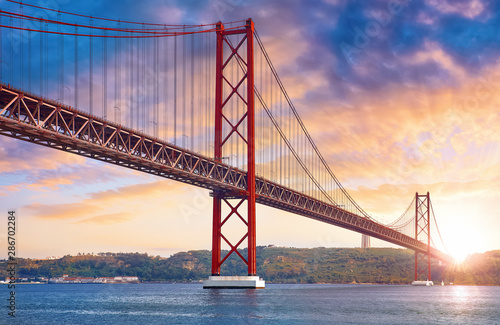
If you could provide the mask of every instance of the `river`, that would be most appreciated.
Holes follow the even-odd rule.
[[[9,317],[5,302],[0,315],[0,324],[143,324],[149,325],[163,324],[413,324],[500,324],[500,287],[452,286],[417,287],[394,285],[270,284],[263,290],[203,290],[201,284],[60,284],[42,285],[28,284],[16,286],[16,318]],[[2,288],[3,301],[9,298],[9,291],[5,284]]]

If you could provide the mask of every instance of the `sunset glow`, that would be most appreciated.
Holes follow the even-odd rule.
[[[252,18],[271,59],[303,121],[332,170],[353,198],[371,215],[385,223],[398,219],[417,193],[430,192],[437,223],[448,252],[459,262],[471,254],[500,248],[500,210],[498,204],[500,193],[500,74],[499,3],[492,1],[459,1],[459,5],[446,0],[404,1],[398,8],[388,7],[389,1],[347,1],[341,0],[305,1],[222,1],[222,8],[209,1],[162,1],[156,0],[118,5],[111,1],[57,1],[59,9],[91,15],[97,13],[117,19],[176,24],[236,21]],[[18,215],[18,251],[21,256],[41,258],[86,252],[146,252],[151,255],[169,256],[180,251],[211,248],[212,202],[209,191],[132,170],[6,137],[0,137],[0,214],[14,208]],[[278,245],[296,247],[360,247],[361,234],[262,206],[257,206],[257,245]],[[6,258],[6,222],[0,224],[1,257]],[[394,246],[372,238],[372,245],[378,247]],[[237,238],[238,224],[230,224]],[[13,5],[0,0],[3,9]],[[66,69],[67,79],[75,77]]]

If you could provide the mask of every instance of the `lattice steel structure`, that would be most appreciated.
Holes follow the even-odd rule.
[[[212,275],[220,275],[220,267],[233,252],[237,254],[248,267],[248,275],[256,275],[256,232],[255,225],[256,214],[255,210],[256,202],[255,175],[255,126],[253,48],[254,26],[252,20],[247,20],[247,26],[243,29],[225,31],[221,22],[217,26],[216,80],[215,125],[215,133],[214,156],[216,160],[223,161],[223,147],[229,144],[228,140],[232,137],[236,137],[239,142],[243,141],[246,147],[247,157],[246,190],[237,192],[216,190],[212,192],[213,200],[213,227],[212,250]],[[231,243],[222,231],[222,227],[231,217],[240,219],[248,230],[237,243]],[[236,101],[242,103],[244,109],[234,122],[229,117],[230,101]],[[237,250],[246,238],[248,243],[248,254],[246,258]],[[223,239],[230,247],[230,251],[221,260],[221,243]],[[231,78],[230,65],[242,70],[242,77]],[[222,220],[222,207],[223,203],[229,207],[230,213]],[[246,202],[247,212],[247,219],[243,217],[241,212],[244,201]],[[241,36],[234,45],[228,37],[232,35]],[[245,122],[247,126],[245,135],[240,128]],[[225,57],[224,48],[228,48],[231,52]],[[237,200],[236,204],[230,203],[232,199]]]
[[[426,242],[428,248],[427,252],[415,251],[415,281],[416,281],[427,273],[427,276],[425,280],[431,281],[431,263],[430,242],[431,238],[430,231],[430,196],[428,191],[426,195],[420,195],[416,192],[415,209],[415,239]]]

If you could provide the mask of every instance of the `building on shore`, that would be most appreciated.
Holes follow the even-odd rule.
[[[65,284],[76,283],[80,284],[97,283],[101,284],[102,283],[139,283],[140,281],[137,276],[127,276],[105,277],[71,277],[66,274],[61,277],[50,278],[48,282],[51,283],[61,283]]]

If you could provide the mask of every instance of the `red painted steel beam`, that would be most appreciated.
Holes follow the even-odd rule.
[[[221,162],[222,160],[222,115],[223,79],[222,67],[223,61],[223,41],[222,32],[225,30],[223,25],[220,21],[216,26],[217,30],[216,57],[215,109],[215,124],[214,147],[214,154],[215,160]],[[222,235],[221,230],[222,199],[220,195],[215,195],[213,198],[213,218],[212,241],[212,268],[211,273],[213,276],[220,275],[221,255],[221,247]]]
[[[248,131],[247,138],[248,170],[247,175],[248,189],[248,199],[247,197],[248,210],[248,275],[256,275],[256,202],[255,173],[255,118],[254,101],[255,97],[254,92],[254,46],[253,42],[254,38],[254,25],[253,21],[249,19],[247,22],[246,32],[247,46],[247,110]]]
[[[416,193],[415,200],[415,240],[419,241],[418,240],[418,233],[419,235],[418,229],[418,225],[419,215],[418,211],[419,201],[419,197],[418,193]],[[418,273],[418,253],[419,252],[415,251],[415,265],[414,263],[415,269],[414,280],[417,281],[418,279],[419,274]]]
[[[427,256],[428,278],[427,278],[430,282],[431,280],[431,263],[430,254],[429,250],[431,246],[430,242],[431,240],[430,223],[430,208],[431,210],[430,203],[430,195],[428,191],[426,196],[427,204],[427,249],[428,247]]]

